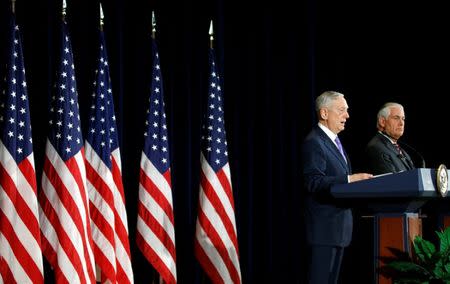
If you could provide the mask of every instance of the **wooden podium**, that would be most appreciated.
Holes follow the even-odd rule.
[[[374,228],[374,237],[375,241],[374,246],[374,268],[375,272],[384,264],[378,259],[378,256],[393,256],[388,248],[394,248],[411,253],[413,248],[413,241],[415,237],[422,234],[422,220],[417,213],[380,213],[375,215]],[[375,273],[375,276],[374,282],[379,284],[392,283],[392,281],[380,274]]]
[[[436,189],[436,169],[421,168],[399,173],[380,175],[368,180],[359,181],[352,183],[333,186],[330,193],[336,198],[340,198],[353,207],[363,209],[374,217],[374,239],[373,250],[374,276],[373,283],[378,284],[392,283],[392,281],[377,273],[379,267],[385,265],[379,261],[379,257],[392,256],[388,248],[396,248],[411,253],[412,249],[412,242],[417,235],[422,235],[422,221],[419,216],[418,211],[429,200],[441,198],[441,196]]]

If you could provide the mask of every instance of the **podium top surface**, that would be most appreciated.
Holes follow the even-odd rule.
[[[437,190],[436,181],[436,169],[423,168],[413,169],[413,170],[376,176],[370,179],[360,181],[346,184],[342,184],[336,185],[331,188],[331,194],[337,198],[373,198],[396,197],[402,198],[406,197],[411,198],[439,198],[441,196]]]

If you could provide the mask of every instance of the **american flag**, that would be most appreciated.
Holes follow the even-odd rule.
[[[214,283],[241,283],[241,278],[234,207],[234,201],[231,183],[230,166],[229,168],[226,135],[224,121],[223,103],[219,76],[216,70],[214,48],[209,50],[210,74],[207,109],[202,128],[200,162],[201,160],[201,169],[198,214],[196,226],[195,247],[195,254],[202,267]]]
[[[152,38],[152,51],[153,59],[152,82],[149,111],[147,115],[144,148],[141,156],[140,171],[140,179],[137,228],[136,240],[139,248],[147,259],[159,273],[162,280],[166,283],[177,283],[175,240],[173,206],[172,197],[170,163],[168,141],[168,134],[164,109],[163,86],[160,67],[160,62],[156,42]]]
[[[19,29],[15,24],[15,18],[12,19],[10,53],[7,67],[6,86],[2,93],[0,108],[0,127],[1,131],[0,146],[0,283],[43,283],[43,268],[39,224],[36,177],[35,171],[28,98],[22,47]]]
[[[92,248],[92,240],[86,183],[86,171],[84,161],[85,157],[80,123],[78,99],[72,50],[67,24],[64,20],[62,26],[60,59],[55,90],[50,109],[49,122],[50,129],[47,139],[42,180],[42,189],[38,196],[41,206],[40,218],[42,237],[42,245],[44,255],[54,269],[56,283],[95,283],[95,275],[94,258]]]
[[[128,236],[127,214],[125,208],[125,199],[122,181],[121,168],[121,159],[113,100],[104,32],[100,30],[100,44],[98,66],[96,72],[95,91],[92,95],[93,99],[91,109],[89,125],[85,147],[86,153],[87,189],[89,193],[92,233],[94,244],[94,254],[96,262],[101,271],[101,283],[133,283],[133,277]]]

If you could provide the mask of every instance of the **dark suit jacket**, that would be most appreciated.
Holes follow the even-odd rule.
[[[377,132],[375,136],[371,139],[367,145],[365,152],[365,157],[364,164],[365,162],[366,171],[376,175],[390,172],[394,173],[413,169],[414,165],[412,161],[410,156],[402,149],[403,156],[399,155],[398,151],[388,138]]]
[[[332,185],[346,183],[348,182],[348,176],[351,172],[350,161],[347,156],[347,164],[336,146],[320,127],[315,126],[307,136],[304,141],[302,147],[302,173],[304,185],[307,191],[305,203],[305,217],[307,240],[310,245],[348,246],[351,241],[353,222],[351,209],[340,206],[337,200],[330,195],[330,189]]]

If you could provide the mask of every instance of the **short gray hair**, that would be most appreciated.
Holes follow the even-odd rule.
[[[401,104],[393,102],[387,102],[382,106],[378,112],[377,117],[377,119],[382,118],[380,117],[388,118],[388,117],[390,114],[390,109],[393,107],[398,107],[403,110],[403,106]]]
[[[316,98],[315,105],[316,110],[317,114],[322,108],[328,107],[331,105],[332,101],[334,101],[340,97],[344,97],[345,96],[341,93],[334,91],[326,91],[324,92]]]
[[[404,109],[402,105],[398,103],[394,102],[388,102],[384,104],[383,105],[380,109],[377,114],[377,128],[379,125],[379,121],[381,117],[385,118],[386,119],[389,117],[391,110],[392,107],[398,107],[403,110]]]

